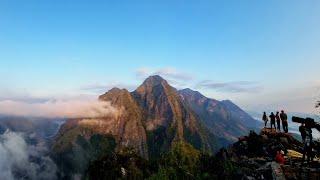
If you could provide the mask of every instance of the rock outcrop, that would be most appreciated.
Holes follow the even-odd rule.
[[[230,161],[237,165],[242,174],[248,179],[320,179],[320,161],[316,159],[313,163],[307,164],[302,162],[301,156],[297,156],[294,154],[302,154],[303,148],[303,144],[292,136],[291,134],[279,132],[273,129],[265,128],[261,130],[260,134],[251,131],[248,136],[239,137],[239,141],[228,148],[221,149],[217,156],[225,161]],[[275,160],[276,153],[281,150],[285,152],[285,164],[278,164]]]

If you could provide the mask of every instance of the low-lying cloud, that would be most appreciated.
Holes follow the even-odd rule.
[[[4,134],[0,135],[0,179],[3,180],[26,179],[47,179],[45,180],[57,179],[56,174],[57,168],[54,162],[50,158],[49,156],[45,155],[46,147],[40,144],[34,145],[28,145],[25,140],[23,135],[19,133],[12,132],[7,130]]]
[[[51,100],[44,102],[37,102],[33,103],[21,101],[8,100],[0,101],[0,114],[4,115],[25,116],[35,117],[56,118],[86,118],[107,117],[112,116],[117,113],[118,113],[117,109],[112,106],[109,102],[94,100],[84,99],[86,100],[80,99],[72,99],[70,100]]]

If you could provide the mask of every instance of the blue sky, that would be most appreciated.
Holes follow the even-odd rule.
[[[1,0],[0,5],[0,94],[0,100],[29,96],[33,98],[82,94],[98,94],[115,85],[132,89],[148,75],[159,74],[169,79],[172,84],[178,88],[189,87],[200,91],[206,95],[218,99],[231,99],[244,108],[252,110],[283,108],[291,111],[316,112],[313,107],[320,94],[319,70],[320,64],[320,1],[291,1],[254,1],[250,0],[232,1],[120,1],[113,0],[107,1],[62,0],[48,1],[30,0],[26,1],[10,0]]]

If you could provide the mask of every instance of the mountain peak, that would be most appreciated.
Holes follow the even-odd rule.
[[[158,75],[154,75],[150,76],[145,80],[143,84],[146,85],[157,85],[161,83],[166,83],[167,85],[167,81],[165,79]]]
[[[99,96],[99,100],[108,100],[121,96],[130,96],[130,94],[128,90],[124,89],[122,89],[114,87],[114,88],[111,89],[107,92],[102,95]]]
[[[126,89],[122,89],[115,87],[111,89],[107,92],[113,92],[114,93],[119,92],[128,91]]]
[[[150,93],[154,90],[152,89],[157,89],[159,92],[164,90],[165,89],[172,89],[172,88],[165,79],[158,75],[154,75],[149,77],[132,93],[134,94],[138,94],[136,93],[143,94],[144,94],[148,92]]]
[[[177,94],[177,93],[176,89],[169,85],[169,83],[159,75],[154,75],[149,77],[132,93],[133,96],[138,99],[143,98],[143,99],[147,96],[151,96],[148,98],[154,99],[154,97],[155,97],[159,98],[162,94],[163,97],[170,95],[168,94]]]

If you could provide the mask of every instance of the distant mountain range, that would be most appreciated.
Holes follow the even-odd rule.
[[[199,119],[215,136],[219,138],[227,144],[231,142],[236,141],[238,137],[244,134],[248,133],[248,129],[253,129],[257,126],[258,122],[253,119],[253,118],[240,108],[229,100],[218,101],[218,100],[208,98],[196,91],[189,89],[184,89],[179,91],[179,93],[185,102],[199,118]]]
[[[121,151],[127,148],[132,148],[143,157],[148,158],[159,157],[162,153],[166,152],[175,144],[181,142],[191,144],[194,148],[207,153],[214,153],[222,147],[236,141],[239,136],[247,134],[249,130],[256,127],[257,121],[229,100],[223,101],[208,98],[196,91],[189,89],[178,90],[168,84],[168,82],[158,75],[147,78],[135,91],[130,92],[125,89],[114,88],[99,97],[99,101],[108,101],[113,106],[122,111],[115,117],[87,119],[70,119],[62,126],[56,138],[53,149],[58,159],[65,159],[57,163],[66,169],[75,165],[74,169],[78,171],[84,170],[86,165],[92,157],[97,155],[94,151],[97,146],[101,147],[95,140],[99,134],[100,141],[105,143],[105,148],[110,148],[113,143],[116,151]]]

